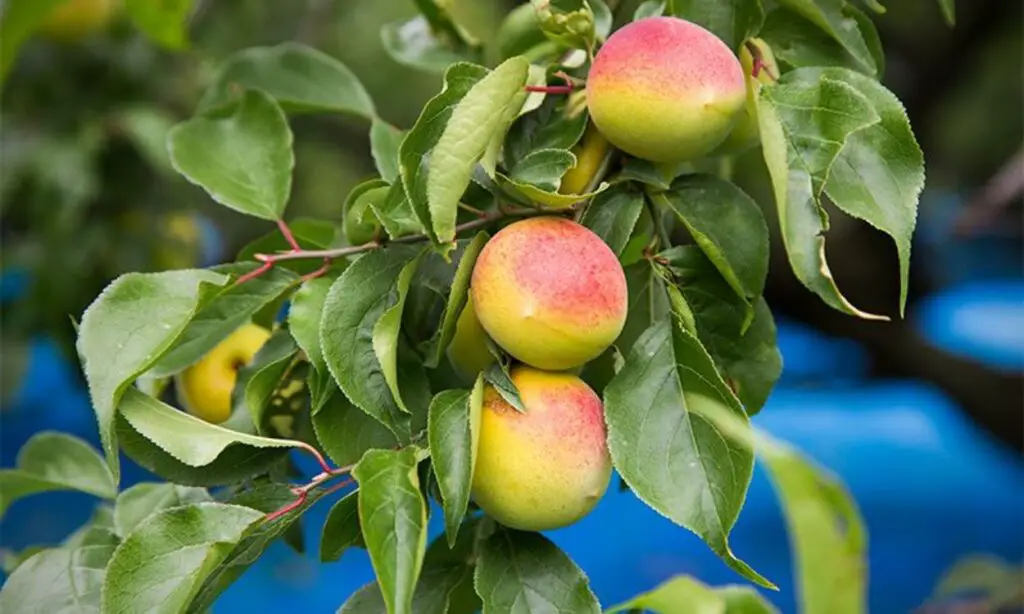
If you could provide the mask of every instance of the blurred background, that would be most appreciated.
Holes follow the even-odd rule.
[[[875,18],[886,53],[885,83],[904,102],[927,161],[927,185],[918,214],[907,317],[885,323],[865,322],[831,310],[798,284],[777,244],[766,296],[776,315],[785,365],[782,380],[755,424],[803,450],[847,483],[868,523],[871,612],[947,611],[953,597],[984,605],[985,596],[949,592],[974,577],[1024,594],[1020,565],[1024,557],[1024,228],[1021,206],[1024,186],[1024,47],[1022,3],[992,0],[958,2],[956,27],[949,29],[933,1],[903,0]],[[19,446],[36,431],[56,429],[99,440],[73,349],[73,322],[107,282],[121,273],[207,265],[229,260],[248,242],[272,230],[265,223],[223,209],[171,170],[164,146],[166,129],[191,115],[221,59],[242,48],[293,40],[314,46],[348,64],[370,92],[382,118],[403,129],[412,126],[423,103],[440,89],[440,78],[395,63],[382,45],[381,26],[414,16],[413,0],[199,0],[190,24],[191,49],[177,54],[155,47],[122,18],[82,38],[60,31],[28,40],[3,87],[0,123],[0,447],[4,467],[13,466]],[[610,492],[596,512],[577,525],[551,534],[586,570],[601,601],[609,606],[680,572],[717,584],[739,581],[697,538],[659,518],[628,493]],[[311,612],[332,612],[350,592],[373,577],[361,551],[331,565],[318,565],[315,546],[326,506],[306,518],[310,551],[303,557],[277,545],[224,596],[216,611],[274,611],[299,597]],[[289,219],[312,216],[340,221],[348,189],[374,174],[365,121],[348,117],[304,116],[292,119],[297,159]],[[885,235],[836,213],[828,237],[829,259],[842,291],[860,308],[894,316],[899,292],[894,245]],[[759,469],[732,541],[736,553],[782,587],[772,598],[784,612],[795,612],[794,583],[783,521],[765,476]],[[8,555],[33,544],[56,543],[90,515],[94,502],[83,495],[49,494],[17,502],[0,525],[0,545]],[[737,160],[737,181],[762,203],[772,203],[758,150]],[[513,0],[478,0],[481,32],[494,32]],[[126,480],[154,479],[136,468]]]

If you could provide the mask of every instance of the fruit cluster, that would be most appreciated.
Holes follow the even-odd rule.
[[[611,472],[602,400],[576,373],[610,347],[624,327],[628,310],[627,282],[619,259],[600,237],[579,223],[557,216],[538,216],[513,223],[498,231],[480,253],[472,273],[469,295],[446,353],[457,373],[471,380],[496,360],[487,344],[488,337],[515,361],[508,374],[518,391],[524,412],[514,407],[492,386],[485,387],[472,494],[475,503],[500,523],[520,530],[548,530],[570,525],[589,513],[608,488]],[[638,20],[614,33],[597,53],[587,80],[587,103],[592,123],[577,151],[578,163],[563,179],[563,193],[584,192],[611,146],[634,156],[658,163],[673,163],[742,150],[757,144],[756,93],[775,68],[769,48],[755,40],[744,46],[739,58],[719,39],[701,27],[681,19],[662,17]],[[248,324],[180,376],[178,393],[188,410],[214,423],[228,420],[237,367],[249,363],[270,332]]]

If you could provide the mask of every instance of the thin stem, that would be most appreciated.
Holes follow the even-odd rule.
[[[323,455],[312,445],[301,442],[297,442],[300,443],[300,448],[314,456],[321,468],[326,474],[335,471],[327,462]]]
[[[354,255],[383,247],[386,243],[379,241],[372,241],[361,245],[319,250],[303,250],[273,254],[257,254],[253,257],[265,264],[291,260],[310,259],[320,258],[332,260],[341,257]],[[511,210],[485,213],[483,217],[455,226],[456,234],[481,228],[488,226],[506,217],[526,217],[545,214],[544,211],[529,209],[515,209]],[[389,243],[414,243],[429,240],[428,236],[424,234],[415,234],[392,239]]]
[[[554,86],[542,85],[527,85],[524,89],[528,92],[535,92],[551,94],[568,94],[573,92],[575,88],[571,85]]]
[[[273,261],[269,260],[264,260],[256,258],[264,263],[261,266],[246,274],[238,278],[235,285],[244,283],[265,273],[273,267]]]
[[[481,210],[461,202],[458,205],[459,208],[465,211],[469,212],[482,218],[486,217],[487,213]]]
[[[303,283],[312,279],[314,279],[323,275],[330,269],[332,263],[331,259],[325,258],[324,260],[324,264],[318,269],[301,277],[300,282]]]
[[[287,223],[282,219],[278,219],[276,223],[280,231],[294,252],[295,251],[301,251],[301,247],[295,238]]]

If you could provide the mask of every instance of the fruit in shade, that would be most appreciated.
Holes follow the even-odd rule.
[[[468,381],[474,380],[479,373],[491,365],[496,360],[487,345],[486,334],[476,315],[471,296],[469,296],[456,322],[456,327],[454,335],[446,351],[449,359],[455,371],[459,376]]]
[[[586,92],[591,119],[604,136],[616,147],[633,156],[655,162],[679,162],[703,157],[724,141],[736,122],[746,99],[746,86],[740,62],[730,48],[712,33],[698,25],[673,17],[651,17],[632,22],[612,34],[598,52],[587,79]]]
[[[758,145],[760,141],[757,111],[757,100],[762,86],[774,82],[779,76],[779,69],[771,48],[762,39],[754,38],[746,42],[740,50],[739,58],[744,71],[747,90],[745,107],[739,115],[739,119],[727,138],[715,151],[713,155],[727,155],[739,153]],[[759,57],[756,77],[754,76],[755,68],[755,59],[750,47],[755,49]]]
[[[610,480],[611,466],[601,400],[582,380],[572,374],[542,371],[520,364],[512,369],[511,378],[518,389],[526,411],[521,413],[511,406],[491,386],[485,387],[477,456],[472,485],[472,497],[482,510],[502,524],[515,529],[538,531],[555,529],[572,524],[589,513],[606,491]]]
[[[485,245],[474,267],[470,290],[477,317],[490,338],[519,361],[540,369],[565,370],[578,367],[602,353],[618,336],[625,322],[628,298],[624,272],[614,252],[592,231],[568,219],[544,216],[518,221],[502,229]]]
[[[608,142],[593,125],[589,125],[580,143],[573,148],[572,152],[577,158],[577,164],[568,170],[561,180],[559,192],[565,194],[584,194],[609,153],[611,148]]]
[[[51,39],[68,42],[76,41],[103,29],[111,20],[117,8],[117,0],[65,0],[49,13],[40,27],[41,32]]]
[[[186,411],[208,422],[221,423],[230,417],[232,408],[231,397],[240,368],[250,363],[270,336],[270,332],[262,327],[249,323],[237,329],[194,364],[175,377],[179,399]]]

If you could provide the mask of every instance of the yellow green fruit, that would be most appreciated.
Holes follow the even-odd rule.
[[[77,41],[106,27],[117,9],[118,0],[65,0],[47,16],[40,28],[41,32],[52,39],[67,42]]]
[[[474,266],[470,290],[477,317],[490,338],[519,361],[541,369],[566,370],[578,367],[601,354],[619,335],[625,322],[628,297],[624,272],[614,252],[594,232],[566,218],[544,216],[518,221],[502,229],[485,245]]]
[[[727,155],[740,153],[755,146],[760,142],[757,112],[757,100],[762,86],[774,82],[779,76],[779,69],[773,53],[769,45],[759,38],[755,38],[746,42],[741,49],[739,57],[745,75],[747,91],[745,106],[735,126],[726,139],[715,151],[713,155]],[[757,65],[757,74],[755,78],[755,62],[749,46],[754,46],[760,59]]]
[[[576,165],[568,170],[563,177],[558,192],[565,194],[584,194],[610,151],[611,147],[609,143],[594,126],[589,125],[581,141],[572,151],[577,159]]]
[[[678,162],[702,158],[724,141],[737,120],[746,98],[746,86],[740,62],[730,48],[712,33],[698,25],[675,17],[651,17],[632,22],[612,34],[598,52],[587,78],[587,101],[592,121],[614,146],[636,157],[656,162]]]
[[[252,361],[254,357],[270,336],[270,332],[264,328],[250,323],[242,326],[222,341],[197,362],[186,369],[175,378],[179,399],[186,411],[211,423],[225,422],[231,415],[231,394],[237,380],[238,370]]]
[[[449,359],[454,369],[459,376],[468,381],[474,380],[480,372],[489,367],[496,360],[487,345],[486,334],[476,315],[470,295],[456,322],[455,332],[446,351]]]
[[[472,485],[472,498],[482,510],[503,525],[520,530],[543,531],[571,525],[589,513],[607,490],[611,473],[611,462],[607,447],[603,408],[600,398],[578,377],[566,373],[548,372],[521,365],[512,369],[511,377],[519,391],[525,410],[522,414],[511,406],[490,386],[485,389],[477,457]]]

